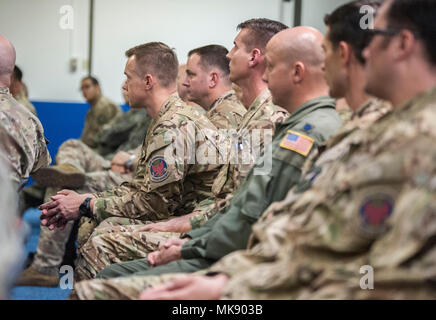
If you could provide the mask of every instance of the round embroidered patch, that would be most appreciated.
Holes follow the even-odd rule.
[[[362,221],[362,226],[364,230],[373,233],[379,233],[385,231],[385,222],[392,212],[394,208],[394,201],[390,195],[380,193],[382,194],[375,194],[368,197],[363,201],[360,207],[359,211]]]
[[[151,180],[154,182],[161,182],[165,180],[168,176],[169,175],[167,162],[166,163],[163,156],[156,156],[150,160],[150,170]]]

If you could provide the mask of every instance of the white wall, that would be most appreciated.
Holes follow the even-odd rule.
[[[320,31],[325,32],[324,18],[325,14],[330,13],[336,8],[343,4],[350,2],[352,0],[303,0],[302,13],[302,25],[306,25],[314,27],[320,30]]]
[[[162,41],[175,48],[181,63],[186,61],[187,52],[193,48],[203,45],[214,43],[223,45],[230,49],[235,36],[237,24],[249,18],[263,17],[281,21],[290,26],[293,24],[293,4],[283,3],[279,0],[112,0],[95,0],[94,26],[92,70],[101,82],[104,94],[121,104],[121,85],[124,80],[123,71],[125,63],[124,51],[135,45],[151,41]],[[31,99],[36,100],[84,101],[78,89],[80,79],[87,74],[89,0],[0,0],[0,32],[10,39],[17,49],[17,63],[24,71],[24,80],[28,85]],[[323,16],[347,0],[303,0],[302,24],[316,27],[324,31]],[[67,4],[74,7],[74,31],[63,30],[58,26],[62,15],[59,12],[60,7]],[[76,73],[69,72],[69,62],[72,57],[77,57],[80,61]]]
[[[88,0],[0,0],[0,32],[14,44],[17,54],[17,64],[23,71],[24,75],[23,80],[28,86],[30,98],[36,100],[84,101],[79,90],[80,78],[87,74],[87,69],[81,63],[88,58],[88,27],[89,7]],[[62,30],[58,24],[62,15],[58,12],[63,5],[72,5],[74,9],[74,30]],[[77,73],[69,73],[69,61],[72,56],[77,56],[80,62]]]

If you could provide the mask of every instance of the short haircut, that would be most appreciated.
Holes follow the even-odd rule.
[[[13,74],[14,78],[20,82],[22,82],[22,80],[23,74],[21,69],[16,65],[14,67]]]
[[[395,28],[410,28],[416,32],[420,40],[422,40],[425,46],[427,53],[429,62],[434,65],[436,64],[436,0],[393,0],[390,6],[387,16],[388,27]]]
[[[126,51],[126,57],[131,58],[129,57],[136,56],[137,71],[140,76],[142,76],[149,73],[155,76],[161,86],[167,88],[175,84],[178,72],[179,63],[175,52],[165,44],[161,42],[152,42],[144,44],[132,48]]]
[[[189,57],[194,54],[198,54],[200,57],[200,63],[205,71],[212,67],[216,67],[226,75],[230,73],[229,65],[229,61],[226,57],[228,50],[224,47],[220,45],[208,45],[202,47],[191,50],[188,54],[188,58]]]
[[[249,31],[245,37],[242,40],[246,47],[248,52],[255,48],[259,49],[263,54],[267,44],[272,37],[279,32],[289,27],[280,22],[263,18],[258,18],[256,19],[251,19],[241,23],[237,26],[237,30],[248,29]]]
[[[99,82],[95,77],[91,76],[87,76],[85,77],[81,80],[82,82],[86,80],[90,80],[91,81],[93,85],[99,85]]]
[[[354,1],[341,6],[335,10],[330,14],[325,15],[324,20],[325,23],[329,28],[328,40],[332,43],[333,47],[336,49],[341,41],[348,43],[352,48],[357,59],[363,64],[366,63],[362,53],[365,48],[369,43],[369,38],[365,32],[360,28],[360,22],[363,16],[360,12],[360,8],[365,5],[373,8],[375,13],[381,5],[378,1],[362,0],[358,1]]]

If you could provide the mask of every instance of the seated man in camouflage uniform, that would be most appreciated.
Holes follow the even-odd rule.
[[[369,93],[392,102],[394,111],[377,119],[368,127],[369,121],[360,129],[356,128],[344,138],[338,136],[330,142],[331,148],[317,157],[316,164],[323,168],[314,179],[315,171],[310,172],[306,179],[314,178],[311,189],[302,194],[295,190],[289,193],[285,201],[273,205],[265,212],[261,222],[256,225],[248,250],[232,253],[213,266],[210,271],[221,275],[214,277],[185,277],[166,286],[145,292],[141,297],[148,299],[224,298],[229,299],[436,299],[436,289],[434,283],[435,254],[436,170],[435,126],[436,116],[436,50],[431,49],[434,44],[432,33],[426,33],[435,28],[436,3],[429,0],[388,0],[383,5],[375,22],[375,30],[369,30],[372,39],[362,55],[367,59],[366,74],[366,88]],[[362,33],[358,28],[360,5],[367,5],[369,1],[359,1],[338,9],[327,19],[330,33],[347,18],[354,17],[352,29]],[[384,34],[376,34],[377,30],[388,30],[389,26],[396,26],[396,32],[387,40]]]
[[[303,163],[312,149],[316,149],[332,134],[339,128],[341,121],[335,109],[335,102],[327,96],[328,88],[323,78],[323,70],[324,57],[321,46],[322,36],[316,29],[305,27],[298,27],[281,31],[270,40],[266,49],[267,68],[264,77],[273,96],[273,102],[285,107],[291,114],[283,123],[278,125],[272,144],[268,146],[230,202],[229,206],[207,221],[205,225],[186,234],[183,239],[172,239],[173,245],[166,244],[166,248],[148,255],[147,259],[111,265],[98,274],[97,278],[105,278],[78,282],[75,287],[79,297],[105,298],[112,295],[107,290],[125,297],[128,292],[128,282],[141,276],[138,283],[144,288],[152,283],[147,280],[155,281],[153,277],[147,276],[199,271],[206,268],[226,254],[246,247],[251,227],[270,203],[283,199],[290,188],[299,180]],[[127,289],[121,293],[118,288]],[[107,279],[112,277],[121,277],[117,279]],[[262,171],[267,174],[258,174]]]
[[[77,219],[81,216],[91,217],[98,223],[109,217],[125,217],[143,220],[156,220],[168,218],[176,214],[180,215],[191,211],[195,205],[210,194],[212,184],[220,167],[219,160],[220,155],[216,148],[216,140],[210,138],[210,132],[216,132],[216,127],[205,117],[184,104],[175,93],[178,64],[176,55],[169,47],[161,43],[149,43],[131,49],[126,52],[128,59],[125,70],[127,78],[125,85],[132,107],[144,107],[153,119],[148,131],[137,166],[135,177],[130,183],[124,183],[119,187],[96,194],[78,194],[69,190],[64,190],[52,197],[53,201],[42,205],[42,224],[52,229],[58,226],[62,229],[69,220]],[[183,152],[186,150],[194,150],[195,154]]]
[[[101,224],[90,239],[80,250],[81,256],[76,273],[79,279],[94,277],[96,273],[111,263],[143,258],[150,252],[157,250],[159,242],[164,242],[168,238],[190,229],[190,217],[198,215],[194,226],[198,227],[206,221],[206,214],[211,217],[216,210],[215,200],[227,204],[230,194],[237,188],[254,162],[255,156],[247,162],[240,158],[235,161],[229,154],[227,162],[221,170],[212,187],[213,196],[199,204],[192,214],[174,218],[168,221],[149,224],[145,227],[137,226],[115,226],[122,221],[111,219]],[[262,77],[265,67],[265,62],[261,59],[267,42],[274,34],[286,28],[284,24],[266,19],[253,19],[241,24],[239,29],[250,30],[251,36],[256,38],[255,43],[249,44],[250,38],[238,38],[241,47],[246,42],[251,46],[243,49],[254,51],[257,59],[251,66],[248,62],[245,66],[239,59],[241,52],[231,53],[226,56],[231,59],[225,63],[230,65],[230,79],[239,83],[244,88],[245,96],[244,100],[248,110],[238,128],[236,134],[245,145],[244,149],[251,150],[250,141],[252,133],[259,133],[259,152],[263,151],[264,143],[263,139],[270,140],[275,130],[276,124],[281,122],[289,115],[286,110],[273,104],[270,94]],[[201,96],[207,84],[200,86],[198,78],[202,72],[198,65],[198,50],[192,50],[189,56],[187,73],[191,80],[187,79],[184,84],[189,90],[188,98],[198,102],[206,108],[210,106],[212,102],[202,102]],[[221,109],[229,108],[224,103]],[[213,74],[209,74],[209,78],[213,81]],[[217,124],[221,129],[226,126]],[[200,50],[210,50],[206,47]],[[227,98],[235,99],[233,95]],[[244,154],[240,151],[238,156]],[[207,114],[212,114],[210,109]],[[252,58],[247,55],[247,59]]]

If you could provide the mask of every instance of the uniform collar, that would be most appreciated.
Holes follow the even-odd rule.
[[[319,108],[326,108],[326,107],[335,109],[336,103],[334,99],[328,96],[323,96],[321,97],[315,98],[308,101],[303,104],[287,117],[283,123],[284,126],[295,121],[297,121],[308,114]]]
[[[251,111],[252,109],[256,109],[256,110],[266,102],[271,96],[270,91],[267,89],[266,89],[260,94],[259,94],[250,106],[247,111],[247,113]]]
[[[223,101],[230,97],[234,94],[235,94],[234,90],[229,90],[220,96],[214,101],[209,109],[209,111],[213,109]]]
[[[175,103],[178,100],[180,100],[179,95],[178,97],[177,91],[169,96],[167,100],[165,100],[161,107],[160,112],[159,110],[158,118],[162,117]]]

